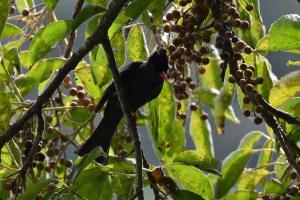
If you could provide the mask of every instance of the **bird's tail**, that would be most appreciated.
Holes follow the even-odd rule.
[[[98,146],[101,146],[104,152],[108,155],[111,142],[113,135],[123,115],[121,108],[120,109],[116,109],[116,107],[111,107],[108,104],[105,110],[104,116],[100,123],[94,131],[93,133],[88,140],[74,152],[80,156],[82,156],[88,153]],[[103,156],[99,156],[96,160],[98,162],[102,164],[106,164],[107,162],[107,158]]]

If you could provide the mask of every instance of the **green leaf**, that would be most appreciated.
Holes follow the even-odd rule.
[[[141,26],[136,25],[132,27],[130,32],[128,36],[127,46],[128,50],[129,58],[130,56],[131,61],[140,61],[147,60],[149,56],[148,48],[146,43],[146,39],[142,28]]]
[[[106,84],[111,81],[112,77],[111,72],[110,72],[107,59],[106,54],[102,45],[100,46],[99,46],[97,51],[96,58],[97,59],[93,60],[90,55],[91,63],[91,67],[93,78],[95,81],[98,86],[99,84],[99,87],[103,87]]]
[[[164,9],[166,2],[166,0],[152,0],[152,2],[148,8],[152,15],[153,22],[152,24],[157,26],[160,27],[161,27],[161,26],[163,22],[163,15]]]
[[[181,186],[187,190],[197,194],[204,198],[205,199],[213,199],[213,191],[209,180],[207,176],[200,170],[192,166],[190,166],[179,164],[170,164],[172,165],[167,165],[166,168],[171,175]]]
[[[10,95],[6,93],[2,92],[0,92],[0,109],[1,113],[0,118],[0,135],[4,134],[8,128],[9,127],[9,123],[12,115],[11,110],[11,106]]]
[[[36,182],[38,183],[33,184],[26,188],[26,190],[17,198],[20,200],[24,200],[35,199],[36,194],[40,193],[52,180],[50,179],[40,179]]]
[[[110,42],[113,47],[114,57],[115,55],[116,63],[117,67],[120,67],[125,64],[126,58],[126,48],[125,39],[123,34],[122,31],[119,31],[113,36]]]
[[[115,193],[123,199],[129,199],[133,194],[132,195],[132,190],[134,186],[135,178],[135,169],[136,171],[135,165],[131,162],[115,157],[110,156],[109,163],[107,166],[114,170],[113,171],[111,178],[111,183],[113,192]]]
[[[175,190],[175,192],[171,194],[172,198],[175,200],[204,200],[201,196],[195,193],[191,192],[187,190]]]
[[[33,5],[32,0],[15,0],[17,7],[17,8],[20,14],[21,12],[22,14],[22,10],[25,9],[31,8]]]
[[[212,158],[214,155],[213,142],[212,138],[210,125],[208,121],[209,120],[201,120],[201,113],[202,113],[198,108],[198,110],[191,113],[190,125],[189,130],[190,133],[196,148],[196,152],[200,155],[205,155]]]
[[[263,38],[264,41],[267,39],[269,41],[265,42],[264,42],[260,41],[258,46],[257,47],[258,49],[271,52],[278,51],[292,51],[297,49],[300,48],[300,16],[296,14],[289,14],[287,15],[282,16],[271,25],[267,38]]]
[[[131,19],[125,15],[124,11],[121,11],[120,13],[114,21],[110,28],[109,27],[108,35],[110,40],[116,33],[120,31],[124,24],[125,24]]]
[[[264,169],[255,169],[247,171],[246,171],[242,174],[237,183],[237,190],[247,189],[251,190],[255,190],[258,185],[264,181],[264,180],[270,173],[268,170]]]
[[[157,151],[166,162],[171,162],[176,155],[184,150],[185,136],[184,129],[180,120],[176,119],[175,114],[175,109],[174,92],[172,86],[167,81],[164,85],[159,97],[151,101],[148,105],[149,120],[147,121],[149,130],[151,134],[154,146],[155,146]]]
[[[249,28],[245,30],[240,30],[238,29],[239,36],[248,44],[252,47],[256,47],[255,46],[260,39],[264,36],[265,32],[265,28],[263,24],[260,12],[260,8],[259,1],[257,0],[246,0],[244,1],[237,1],[237,7],[239,12],[240,12],[242,20],[246,20],[250,22],[250,28]],[[246,5],[250,3],[254,5],[254,9],[250,12],[245,9]]]
[[[255,145],[261,138],[262,137],[264,136],[264,133],[259,131],[254,131],[250,132],[244,136],[240,142],[239,147],[237,148],[242,149],[253,149]]]
[[[263,148],[264,150],[260,153],[257,164],[257,167],[261,167],[267,164],[272,161],[272,151],[267,149],[271,149],[273,146],[273,141],[269,139],[270,140],[267,140],[264,144]],[[263,168],[267,169],[270,167],[265,167]]]
[[[300,66],[300,61],[293,61],[289,60],[287,64],[287,65],[292,66]]]
[[[232,84],[227,81],[226,81],[220,91],[220,92],[214,100],[214,105],[215,107],[212,113],[216,123],[217,129],[218,134],[220,134],[224,131],[223,130],[225,123],[225,111],[228,109],[232,102],[234,91],[235,89],[234,84]]]
[[[28,51],[21,51],[20,54],[20,63],[22,67],[28,70],[29,70],[31,66],[30,65],[29,60]]]
[[[255,60],[256,76],[263,77],[264,81],[263,84],[257,86],[257,89],[264,99],[268,101],[270,91],[273,86],[273,80],[275,80],[274,76],[272,73],[271,65],[266,57],[263,56],[259,54],[255,56]]]
[[[89,164],[99,156],[101,155],[102,151],[101,152],[100,148],[94,148],[93,150],[83,157],[78,157],[73,167],[73,172],[77,174],[77,176],[79,175],[81,171],[85,169]]]
[[[92,4],[96,4],[106,7],[106,6],[109,1],[110,0],[85,0],[87,3]]]
[[[278,107],[292,97],[300,93],[300,70],[299,70],[297,71],[296,71],[289,73],[281,78],[278,82],[275,83],[273,87],[270,91],[269,101],[273,106]]]
[[[255,200],[259,198],[259,194],[257,192],[248,190],[239,190],[229,194],[220,200]]]
[[[12,48],[16,48],[20,49],[25,41],[28,39],[24,38],[21,38],[21,39],[13,41],[10,42],[4,45],[3,52],[4,54],[9,50]]]
[[[134,0],[129,3],[129,5],[125,8],[125,12],[126,16],[131,17],[133,19],[135,19],[139,17],[150,4],[153,0]]]
[[[17,48],[11,48],[11,49],[7,51],[4,55],[4,58],[7,62],[8,60],[9,65],[11,65],[15,67],[20,74],[20,58],[19,53]]]
[[[219,63],[220,58],[215,52],[211,52],[209,55],[210,59],[211,57],[209,64],[207,65],[205,65],[206,71],[204,74],[199,75],[199,77],[201,81],[202,84],[200,85],[203,86],[204,88],[215,89],[219,89],[221,88],[223,84],[221,79],[220,77],[221,71],[219,65],[220,61]]]
[[[112,189],[108,178],[107,169],[106,167],[96,167],[94,168],[93,168],[82,171],[76,179],[74,183],[74,190],[82,196],[90,200],[95,200],[102,199],[101,197],[105,196],[110,198],[111,200],[112,194]]]
[[[252,152],[252,150],[248,149],[238,149],[227,156],[222,165],[222,177],[218,179],[215,185],[215,197],[218,198],[224,197],[230,190],[234,185],[242,173],[249,159]]]
[[[68,35],[72,28],[72,21],[70,20],[61,20],[53,22],[52,22],[46,25],[37,32],[35,36],[32,40],[29,47],[29,61],[30,65],[32,65],[37,61],[45,57],[47,53],[51,50],[51,47],[55,45],[57,43],[62,40]]]
[[[265,186],[264,187],[264,193],[269,194],[281,194],[285,193],[285,188],[280,181],[276,179],[272,179],[271,181],[267,182]]]
[[[213,88],[198,87],[193,91],[193,95],[195,95],[200,102],[205,104],[212,108],[214,108],[214,99],[218,94],[219,96],[219,91],[217,89]]]
[[[18,27],[12,24],[8,23],[7,22],[4,26],[2,33],[1,35],[0,33],[0,40],[2,40],[9,37],[14,36],[23,35],[24,33],[24,31]]]
[[[93,78],[92,73],[92,69],[90,66],[83,62],[80,62],[74,71],[75,77],[79,79],[75,82],[82,84],[91,96],[97,101],[99,100],[102,94],[102,92],[101,90],[94,81]]]
[[[221,167],[221,163],[220,161],[205,154],[199,154],[198,152],[191,150],[187,150],[189,151],[185,151],[179,154],[174,158],[173,162],[177,162],[181,164],[190,165],[191,165],[199,169],[210,172],[217,175],[220,175]]]
[[[5,0],[1,0],[3,1],[0,1],[0,37],[2,34],[2,32],[5,26],[9,11],[10,5],[9,6],[9,1]],[[0,39],[2,39],[1,37]]]
[[[44,0],[45,5],[48,9],[53,10],[56,6],[59,0]]]
[[[100,5],[87,5],[82,9],[76,17],[73,22],[73,29],[75,29],[77,28],[84,22],[88,19],[96,15],[105,11],[106,11],[106,8]]]
[[[40,83],[47,79],[54,70],[58,69],[64,64],[66,60],[62,58],[52,58],[50,59],[43,60],[37,63],[26,73],[25,78],[24,75],[19,77],[21,77],[22,78],[17,78],[15,81],[22,95],[25,95],[33,89]]]
[[[9,148],[9,150],[11,153],[12,158],[17,164],[17,166],[21,166],[21,155],[22,153],[18,145],[13,138],[12,140],[11,140],[8,142],[6,143],[8,144],[7,148]]]

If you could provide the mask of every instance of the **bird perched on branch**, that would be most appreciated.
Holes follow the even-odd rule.
[[[135,111],[139,108],[159,95],[163,86],[163,81],[167,79],[166,73],[168,69],[168,58],[165,51],[161,50],[160,52],[156,51],[150,56],[146,62],[133,62],[124,67],[120,72],[120,76],[126,90],[126,97],[131,109]],[[97,146],[101,146],[104,152],[108,155],[113,135],[119,123],[123,116],[123,112],[118,97],[114,83],[112,82],[104,92],[97,106],[96,111],[100,110],[106,102],[106,104],[103,117],[100,123],[88,140],[75,151],[80,157],[88,153]],[[99,156],[96,161],[102,164],[107,164],[108,157]]]

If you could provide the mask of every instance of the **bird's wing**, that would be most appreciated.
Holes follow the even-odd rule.
[[[95,109],[95,112],[98,112],[103,106],[108,99],[112,98],[112,97],[114,94],[116,90],[115,87],[114,83],[112,82],[107,88],[104,92]]]
[[[123,80],[127,78],[125,77],[131,76],[129,75],[140,67],[142,66],[143,62],[133,62],[131,63],[120,70],[120,75]]]

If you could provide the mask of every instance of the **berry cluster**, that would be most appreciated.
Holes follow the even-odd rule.
[[[175,97],[179,100],[187,99],[190,94],[190,90],[196,89],[196,84],[190,74],[189,68],[193,62],[196,66],[196,70],[200,75],[205,73],[210,60],[208,54],[214,50],[209,47],[207,43],[211,42],[211,38],[215,37],[215,47],[219,50],[221,62],[220,67],[222,71],[221,78],[225,79],[225,72],[228,64],[230,73],[228,80],[231,83],[237,83],[241,88],[246,96],[242,101],[246,104],[252,104],[252,110],[244,110],[245,116],[250,116],[252,111],[255,117],[254,121],[257,125],[263,121],[259,114],[263,109],[258,103],[261,97],[256,88],[256,86],[263,83],[263,77],[255,77],[255,67],[246,63],[243,58],[243,54],[251,54],[253,49],[236,36],[235,32],[239,29],[243,30],[250,28],[250,23],[246,20],[241,19],[241,14],[237,11],[236,6],[231,0],[218,0],[214,6],[210,1],[204,0],[190,1],[192,0],[182,0],[178,2],[181,7],[170,12],[166,16],[163,31],[169,35],[172,40],[168,45],[169,63],[171,67],[168,74],[174,88],[175,93]],[[207,25],[202,25],[209,13],[210,9],[214,18],[212,22]],[[253,11],[253,4],[247,4],[244,8],[248,11]],[[193,103],[189,106],[192,111],[197,109],[197,105]],[[176,114],[181,119],[185,119],[185,114]],[[181,105],[179,103],[177,108],[180,109]]]

